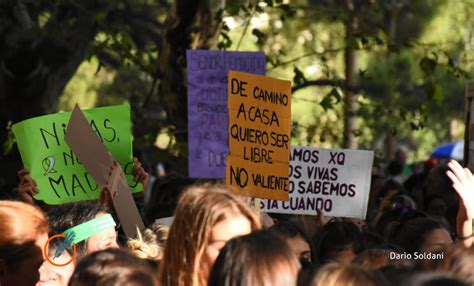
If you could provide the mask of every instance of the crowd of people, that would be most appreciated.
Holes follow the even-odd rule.
[[[39,191],[35,182],[28,174],[28,170],[19,171],[20,183],[13,196],[0,200],[0,285],[27,286],[34,285],[49,286],[58,285],[87,286],[91,285],[200,286],[294,286],[298,285],[321,286],[351,285],[355,286],[386,285],[474,285],[474,257],[472,225],[474,214],[474,178],[470,171],[453,161],[443,165],[429,160],[418,170],[408,168],[401,153],[390,165],[383,172],[374,170],[366,220],[328,217],[320,210],[313,216],[262,213],[249,204],[249,200],[228,190],[218,182],[201,182],[175,175],[169,175],[156,179],[143,196],[135,196],[137,201],[145,201],[141,210],[147,229],[137,230],[136,237],[125,237],[107,193],[103,193],[100,200],[49,206],[32,199]],[[105,228],[77,238],[72,246],[67,244],[67,237],[51,239],[56,235],[67,233],[79,226],[83,229],[98,220],[111,222]],[[137,160],[134,168],[136,181],[147,184],[149,176]],[[170,216],[174,218],[171,227],[158,223],[157,219]]]

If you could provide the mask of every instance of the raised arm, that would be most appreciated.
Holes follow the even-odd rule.
[[[474,179],[471,172],[468,168],[464,168],[456,161],[452,160],[447,164],[451,171],[447,171],[447,176],[451,179],[453,186],[460,198],[456,224],[457,224],[456,235],[465,247],[471,247],[473,240],[473,234],[472,221],[474,217]]]

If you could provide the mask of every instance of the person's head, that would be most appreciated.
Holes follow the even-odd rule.
[[[159,225],[155,224],[154,229],[148,228],[141,231],[137,230],[138,234],[136,238],[128,239],[127,246],[131,251],[134,255],[142,259],[146,259],[153,260],[157,261],[162,259],[164,249],[164,245],[163,237],[161,237],[161,243],[159,240],[155,230],[160,234],[160,233],[165,236],[164,240],[166,241],[167,236],[169,230],[167,226]]]
[[[208,286],[264,286],[268,285],[279,286],[292,286],[296,285],[298,273],[300,266],[297,256],[282,237],[271,231],[257,231],[245,236],[238,237],[229,241],[221,251],[215,263],[210,276]]]
[[[67,286],[70,279],[74,271],[76,262],[74,259],[74,254],[71,248],[65,249],[60,256],[55,258],[56,251],[62,242],[62,240],[58,239],[52,239],[48,244],[48,250],[47,254],[50,260],[57,264],[68,264],[63,266],[57,266],[53,264],[46,260],[43,263],[40,268],[40,279],[36,286]]]
[[[353,259],[359,250],[360,246],[360,232],[357,226],[350,222],[334,220],[327,223],[313,238],[313,244],[315,248],[313,260],[313,263],[318,264],[323,264],[331,262],[349,263]]]
[[[109,214],[107,208],[101,204],[91,201],[63,205],[52,208],[48,214],[51,228],[51,235],[62,233],[68,229],[78,225]],[[114,228],[110,227],[103,231],[90,237],[86,240],[77,244],[78,257],[100,250],[118,247],[117,240],[117,234]]]
[[[394,161],[390,161],[387,167],[387,175],[390,176],[397,176],[401,174],[403,170],[404,164],[403,166],[403,162],[396,160],[392,160]]]
[[[158,286],[159,284],[156,272],[146,261],[134,256],[123,249],[108,249],[95,252],[83,258],[78,264],[69,282],[69,286],[94,286],[98,285],[105,286],[121,285],[134,286]]]
[[[207,185],[191,187],[180,196],[177,206],[174,219],[169,234],[160,268],[160,277],[164,285],[184,285],[188,286],[205,285],[212,266],[220,251],[227,241],[235,237],[248,234],[252,231],[260,228],[260,223],[248,205],[244,202],[242,198],[221,187]]]
[[[311,243],[304,233],[296,224],[289,221],[284,221],[276,224],[272,226],[269,230],[273,231],[283,237],[287,242],[290,247],[300,260],[300,261],[304,261],[311,262]]]
[[[391,237],[392,242],[400,246],[405,251],[412,254],[415,252],[435,252],[450,245],[453,242],[447,227],[432,218],[418,218],[401,223],[394,231],[392,239]]]
[[[371,272],[359,266],[350,264],[340,264],[332,263],[324,266],[318,271],[311,285],[314,286],[344,286],[348,285],[355,286],[374,286],[376,285],[374,276]]]
[[[48,239],[48,225],[47,220],[44,214],[40,209],[24,203],[11,201],[0,201],[0,285],[30,286],[34,285],[39,279],[39,269],[43,261],[43,249]]]
[[[390,207],[381,212],[375,221],[375,229],[384,239],[388,240],[392,236],[394,231],[400,224],[413,219],[427,217],[425,213],[413,209],[408,205],[404,205],[396,202],[394,203],[390,203]]]
[[[439,218],[443,218],[446,217],[448,210],[448,206],[446,201],[441,196],[437,195],[435,195],[425,198],[424,203],[424,209],[427,214],[431,216]]]
[[[154,223],[149,226],[150,230],[152,230],[155,235],[159,246],[164,249],[164,247],[168,238],[170,228],[166,225],[158,223]]]
[[[397,259],[402,256],[398,253],[397,253],[392,250],[384,249],[379,249],[373,248],[375,249],[369,249],[362,252],[358,254],[352,262],[353,264],[361,266],[369,270],[375,270],[391,265],[405,267],[411,266],[411,262],[405,259]]]
[[[412,286],[468,286],[468,284],[463,281],[452,276],[447,274],[434,272],[423,272],[407,276],[402,282],[401,285]]]
[[[437,260],[435,264],[435,270],[439,272],[444,272],[449,273],[460,279],[464,280],[470,285],[474,285],[474,248],[466,248],[460,245],[452,244],[444,253],[444,259]]]
[[[395,155],[395,160],[403,164],[405,164],[406,161],[408,156],[408,148],[404,146],[401,146],[396,150]]]

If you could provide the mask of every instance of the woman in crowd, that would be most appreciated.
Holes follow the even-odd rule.
[[[458,244],[454,244],[447,249],[444,253],[444,259],[437,260],[435,261],[433,269],[439,272],[443,272],[451,274],[458,278],[463,280],[469,284],[469,285],[474,286],[474,248],[466,248]]]
[[[78,225],[106,216],[110,216],[108,209],[103,205],[94,201],[89,201],[83,202],[62,205],[51,209],[48,213],[51,231],[50,235],[58,234]],[[85,240],[77,244],[78,257],[109,248],[118,248],[117,237],[117,233],[114,227],[110,226],[102,231],[89,237]]]
[[[335,220],[333,219],[323,226],[320,232],[316,234],[313,238],[314,251],[312,260],[315,265],[319,265],[331,262],[350,263],[360,250],[361,243],[360,239],[361,239],[359,228],[351,222]]]
[[[402,256],[398,253],[388,249],[380,249],[374,248],[372,249],[368,249],[358,254],[352,262],[353,264],[361,266],[369,270],[374,271],[388,266],[403,267],[412,267],[411,261],[403,258],[396,258]],[[395,256],[396,253],[399,256]]]
[[[136,257],[124,250],[116,249],[106,249],[108,250],[99,251],[87,256],[79,262],[69,284],[71,286],[113,286],[117,285],[138,286],[158,286],[159,282],[155,271],[146,261]]]
[[[270,230],[273,231],[284,238],[290,247],[297,256],[302,264],[311,263],[311,249],[312,249],[310,240],[306,236],[303,232],[295,223],[288,221],[284,221],[276,224],[271,227]]]
[[[34,286],[39,279],[39,269],[43,262],[43,249],[48,239],[48,225],[47,220],[43,212],[39,209],[35,207],[24,203],[11,201],[0,201],[0,285],[29,286]]]
[[[203,185],[205,186],[195,186],[188,189],[180,196],[175,213],[175,217],[169,233],[160,270],[160,278],[162,286],[203,286],[207,284],[209,274],[221,248],[231,239],[238,236],[245,235],[260,228],[260,223],[248,205],[238,196],[218,186]]]
[[[275,233],[270,231],[257,231],[245,236],[238,237],[229,241],[221,251],[215,263],[210,276],[208,286],[265,286],[269,285],[276,286],[295,286],[297,281],[298,272],[300,265],[298,261],[298,257],[284,239]]]
[[[76,256],[72,262],[65,266],[57,266],[52,264],[45,260],[40,269],[40,283],[36,286],[63,286],[67,285],[78,260],[87,255],[98,251],[110,248],[118,248],[116,231],[112,223],[102,230],[88,237],[84,240],[76,244]],[[50,232],[50,236],[63,233],[67,230],[79,225],[90,222],[95,219],[105,218],[107,215],[109,220],[113,220],[105,207],[97,202],[89,201],[63,205],[50,209],[49,216]],[[52,261],[59,244],[64,240],[57,238],[50,241],[49,245],[48,255]],[[55,261],[59,264],[65,263],[61,261],[69,261],[74,255],[71,248],[67,248]]]
[[[39,270],[40,274],[40,279],[36,286],[67,286],[70,279],[74,271],[76,262],[76,258],[72,248],[67,248],[56,258],[56,252],[62,241],[61,239],[52,239],[48,244],[48,249],[47,253],[49,260],[54,262],[54,263],[62,265],[62,266],[53,265],[52,263],[45,260],[41,266]]]
[[[431,218],[416,218],[400,224],[399,226],[395,226],[392,242],[401,247],[402,250],[412,255],[416,252],[436,252],[449,246],[453,241],[447,226],[445,226],[441,223]]]

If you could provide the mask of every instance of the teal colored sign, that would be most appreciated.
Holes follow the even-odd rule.
[[[43,201],[48,204],[54,205],[87,200],[98,199],[101,190],[92,177],[85,169],[64,139],[66,129],[71,113],[65,112],[28,119],[13,125],[12,129],[21,155],[24,167],[30,169],[30,175],[37,183],[40,191],[34,198]],[[126,105],[114,106],[82,110],[92,128],[123,169],[125,173],[132,192],[138,192],[142,190],[143,186],[134,182],[132,173],[133,169],[131,123],[130,106]]]

